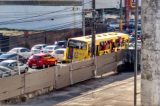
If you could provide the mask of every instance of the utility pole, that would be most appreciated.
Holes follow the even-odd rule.
[[[134,71],[134,106],[137,106],[137,58],[138,60],[137,55],[137,37],[138,23],[138,6],[139,8],[138,2],[140,1],[136,0],[136,4],[135,15],[135,58]]]
[[[95,0],[92,0],[92,47],[91,45],[92,49],[91,48],[92,52],[92,55],[90,56],[95,57],[95,35],[96,33],[95,28],[95,24],[96,20],[95,17],[96,13],[95,6]]]
[[[121,33],[123,28],[122,21],[123,20],[122,17],[123,13],[122,4],[122,0],[120,0],[120,17],[119,26],[119,30]]]
[[[83,0],[83,4],[82,15],[82,26],[83,32],[83,36],[85,36],[85,11],[84,4],[84,0]]]

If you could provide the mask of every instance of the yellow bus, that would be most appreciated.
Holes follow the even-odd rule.
[[[96,56],[98,56],[113,52],[117,52],[118,50],[125,49],[128,47],[129,37],[127,34],[114,32],[108,32],[110,33],[106,33],[96,34]],[[67,57],[68,61],[79,61],[90,58],[91,56],[91,43],[92,37],[90,34],[89,36],[85,36],[79,37],[70,38],[68,41],[67,50]]]

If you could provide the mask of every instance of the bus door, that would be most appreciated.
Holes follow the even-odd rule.
[[[96,45],[96,56],[99,56],[99,45]]]
[[[105,42],[103,41],[101,41],[99,45],[99,55],[104,55],[105,53]]]

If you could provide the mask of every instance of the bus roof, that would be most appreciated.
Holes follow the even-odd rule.
[[[95,42],[99,43],[97,42],[98,41],[102,41],[103,41],[107,39],[108,40],[119,37],[126,37],[124,36],[130,37],[128,35],[124,33],[114,32],[108,32],[110,33],[106,33],[96,34],[96,40],[98,40]],[[69,38],[72,40],[76,40],[78,41],[89,42],[87,43],[91,42],[92,37],[90,34],[89,36],[85,36],[79,37]]]

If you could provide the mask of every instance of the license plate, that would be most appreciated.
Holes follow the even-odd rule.
[[[33,64],[32,68],[36,68],[35,64],[34,66]]]

